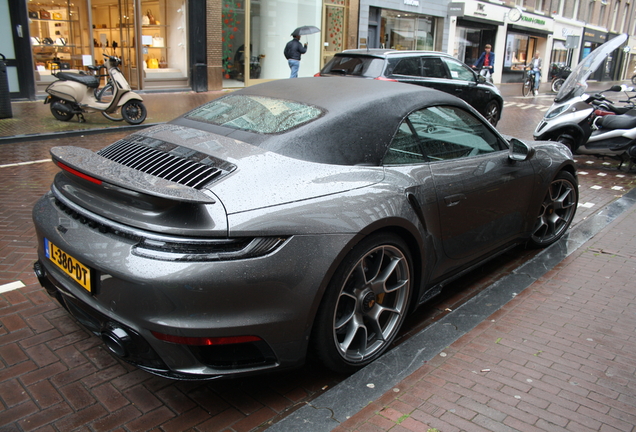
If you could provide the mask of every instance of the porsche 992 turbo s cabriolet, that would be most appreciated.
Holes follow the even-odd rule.
[[[147,371],[176,379],[204,379],[250,374],[299,366],[311,352],[332,370],[351,372],[378,358],[391,344],[408,313],[431,298],[450,280],[516,245],[548,246],[563,236],[575,215],[578,198],[575,164],[567,147],[554,143],[526,142],[502,136],[464,101],[439,91],[399,83],[341,78],[309,78],[276,81],[244,88],[210,102],[170,122],[141,130],[96,152],[72,146],[51,148],[52,161],[60,168],[50,189],[34,206],[33,215],[39,246],[35,271],[42,285],[83,325],[102,339],[113,354]]]

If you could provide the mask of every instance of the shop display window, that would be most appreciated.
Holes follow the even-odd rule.
[[[526,63],[532,57],[533,47],[529,45],[535,45],[530,43],[531,39],[530,37],[526,35],[509,33],[507,37],[504,62],[504,68],[508,68],[513,71],[517,70],[519,71],[523,70]]]
[[[382,9],[382,28],[381,43],[383,47],[399,50],[435,50],[435,18],[427,16],[414,14],[410,14],[398,11]]]

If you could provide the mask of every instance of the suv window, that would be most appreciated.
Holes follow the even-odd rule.
[[[422,76],[426,77],[435,78],[442,78],[446,79],[449,78],[447,71],[441,59],[434,57],[422,57],[422,69],[423,71]]]
[[[449,58],[443,58],[443,60],[446,64],[450,72],[452,79],[470,81],[475,81],[475,76],[471,69],[462,63],[456,60]]]
[[[418,57],[402,58],[394,68],[392,74],[396,75],[421,76],[420,67],[420,60]]]
[[[384,59],[372,57],[357,56],[335,55],[332,59],[324,68],[322,73],[329,74],[335,74],[350,75],[364,77],[375,78],[381,75],[384,63]]]
[[[389,148],[384,160],[384,164],[404,164],[419,163],[425,161],[440,161],[480,155],[506,149],[494,133],[483,123],[471,114],[457,107],[447,106],[435,106],[416,111],[409,115],[401,124]]]

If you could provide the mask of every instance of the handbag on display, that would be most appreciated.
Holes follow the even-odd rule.
[[[163,69],[166,68],[167,68],[167,62],[164,56],[163,58],[163,55],[159,61],[159,68]]]
[[[37,11],[30,11],[29,9],[28,13],[28,17],[32,19],[39,19],[39,15]]]
[[[158,69],[159,67],[159,61],[155,58],[149,58],[147,61],[147,65],[148,69]]]
[[[149,9],[148,9],[146,14],[149,20],[149,25],[156,25],[156,20],[151,10]]]
[[[52,14],[52,18],[55,20],[62,20],[62,14],[58,12],[53,12]]]
[[[164,46],[164,38],[160,36],[156,35],[152,37],[152,47],[163,48]]]
[[[148,16],[146,15],[145,14],[142,18],[142,26],[143,24],[145,26],[150,25],[150,20]]]
[[[41,9],[39,13],[40,19],[51,19],[51,14],[50,12],[43,9]]]

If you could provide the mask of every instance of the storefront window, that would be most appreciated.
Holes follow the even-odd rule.
[[[504,68],[510,68],[510,70],[523,70],[524,66],[533,55],[535,40],[526,35],[509,33],[507,36],[504,63]]]
[[[223,68],[223,87],[239,87],[243,86],[245,81],[244,72],[245,50],[245,21],[244,0],[225,0],[222,4],[222,38],[223,56],[222,60]]]
[[[475,63],[480,54],[479,49],[481,30],[468,28],[458,27],[458,35],[455,39],[454,56],[459,60],[469,65]]]
[[[381,44],[387,48],[402,50],[434,50],[435,18],[429,16],[410,14],[398,11],[390,10],[382,10],[382,27]]]
[[[290,70],[283,53],[286,44],[292,39],[291,34],[298,26],[310,26],[321,27],[322,7],[322,0],[309,0],[301,2],[294,0],[255,0],[250,3],[250,56],[254,69],[258,65],[260,79],[274,79],[289,78]],[[322,38],[320,33],[302,35],[300,40],[302,44],[308,43],[308,49],[306,54],[302,55],[298,77],[307,77],[312,76],[320,70],[320,62]]]
[[[345,15],[345,4],[344,0],[328,0],[324,3],[333,3],[325,5],[325,30],[323,33],[323,53],[322,66],[328,62],[336,53],[340,52],[344,49]]]
[[[551,63],[553,64],[555,63],[561,65],[567,65],[568,50],[565,46],[564,42],[555,40],[553,44],[553,50],[551,56]]]

